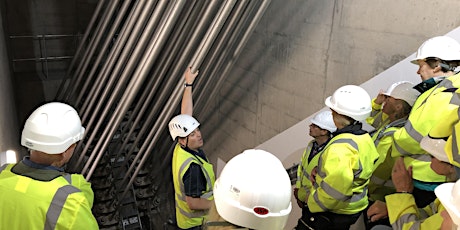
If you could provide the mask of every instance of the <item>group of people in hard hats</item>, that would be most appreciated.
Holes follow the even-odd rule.
[[[324,101],[327,109],[318,113],[311,119],[309,134],[313,139],[304,151],[298,168],[296,185],[292,193],[290,178],[280,160],[272,154],[263,150],[248,149],[232,158],[226,165],[217,180],[211,163],[202,149],[203,141],[198,122],[193,116],[192,87],[198,73],[188,68],[184,74],[185,82],[180,114],[172,118],[168,125],[171,137],[176,143],[172,160],[172,171],[175,194],[176,222],[178,228],[191,230],[204,229],[283,229],[292,210],[291,197],[295,197],[302,212],[295,229],[348,229],[363,215],[366,229],[460,229],[460,172],[459,135],[460,75],[455,72],[460,63],[460,43],[446,35],[430,38],[420,46],[412,63],[419,65],[418,73],[423,81],[415,85],[408,81],[396,82],[372,99],[364,89],[355,85],[346,85],[339,88]],[[91,212],[94,196],[89,183],[80,175],[65,173],[63,167],[70,159],[78,142],[82,139],[85,130],[75,109],[65,103],[51,102],[38,107],[26,121],[21,138],[21,144],[29,149],[30,154],[17,164],[9,164],[0,166],[0,204],[2,211],[0,218],[0,229],[98,229],[97,222]],[[362,122],[367,122],[374,130],[365,130]]]
[[[372,99],[364,89],[355,85],[346,85],[339,88],[325,100],[326,110],[318,112],[311,120],[309,134],[312,138],[303,154],[297,172],[297,179],[293,194],[302,212],[295,229],[349,229],[363,215],[366,229],[450,229],[460,227],[460,182],[456,183],[460,174],[460,158],[456,130],[460,129],[459,116],[460,99],[459,95],[460,77],[455,71],[460,64],[460,43],[447,36],[438,36],[427,40],[420,46],[412,63],[419,66],[417,72],[423,81],[417,84],[407,81],[396,82]],[[173,118],[169,125],[172,138],[178,141],[173,157],[173,170],[175,178],[177,224],[182,229],[221,229],[225,228],[272,229],[283,229],[291,210],[289,177],[278,159],[266,151],[251,149],[239,154],[227,164],[220,177],[215,181],[209,162],[199,146],[193,146],[192,135],[202,136],[197,128],[199,124],[192,116],[191,110],[183,110],[188,106],[182,106],[182,114]],[[195,75],[188,70],[185,74],[186,81],[183,104],[191,105],[191,89]],[[207,207],[195,211],[192,201],[199,198]],[[192,193],[197,183],[201,184],[198,190],[202,193]],[[368,123],[373,129],[364,129],[363,122]],[[211,210],[209,217],[201,212]]]
[[[460,83],[460,75],[454,71],[460,64],[460,44],[455,40],[447,36],[438,36],[427,40],[420,46],[412,63],[419,65],[418,73],[423,81],[416,85],[408,81],[396,82],[372,100],[362,88],[352,85],[340,87],[324,102],[332,111],[332,117],[327,110],[317,113],[311,121],[310,134],[313,138],[304,153],[298,171],[298,179],[294,192],[298,205],[302,210],[302,214],[295,229],[348,229],[355,223],[359,216],[364,215],[366,229],[378,230],[387,229],[457,229],[460,224],[460,203],[455,203],[460,197],[460,182],[456,182],[460,175],[460,156],[458,152],[457,136],[456,131],[459,127]],[[364,120],[375,129],[368,132],[361,130]]]

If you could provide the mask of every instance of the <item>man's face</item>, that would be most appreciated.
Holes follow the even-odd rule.
[[[322,129],[318,126],[312,123],[309,126],[309,135],[314,138],[322,136],[327,135],[327,130]]]
[[[386,96],[386,98],[383,104],[382,111],[387,114],[392,114],[396,112],[397,110],[397,99],[394,98],[390,96]]]
[[[196,151],[203,146],[203,141],[200,129],[198,128],[197,128],[185,138],[180,139],[180,144],[189,148]]]

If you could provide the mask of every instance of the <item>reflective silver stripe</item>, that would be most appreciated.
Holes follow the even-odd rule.
[[[432,211],[432,213],[438,213],[438,206],[434,203],[436,202],[431,202],[430,205],[429,205]]]
[[[457,139],[456,130],[454,129],[452,133],[452,151],[452,155],[453,159],[457,164],[460,163],[460,157],[459,152]]]
[[[418,209],[419,213],[419,218],[421,219],[425,219],[429,217],[430,215],[423,209]],[[431,202],[430,204],[434,203],[435,202]],[[434,213],[436,213],[435,211]]]
[[[403,225],[406,223],[412,222],[414,223],[411,227],[410,229],[414,229],[415,230],[420,229],[420,223],[419,221],[415,222],[417,219],[416,215],[412,214],[404,214],[393,223],[392,226],[393,229],[403,229]]]
[[[355,202],[362,200],[365,196],[366,198],[368,191],[367,185],[360,194],[353,194],[351,199],[350,200],[351,204],[353,202]]]
[[[69,184],[72,184],[71,174],[67,174],[63,175],[63,176]]]
[[[338,143],[345,143],[349,144],[359,152],[359,150],[358,146],[354,140],[347,138],[340,138],[342,139],[338,139],[332,142],[331,144]]]
[[[339,192],[323,181],[321,184],[321,186],[326,193],[334,199],[339,201],[353,203],[361,200],[367,196],[367,187],[364,188],[362,192],[358,194],[354,194],[351,196],[347,196]],[[330,210],[319,200],[318,193],[317,191],[314,195],[314,199],[320,208],[321,208],[326,211]]]
[[[321,188],[330,196],[336,200],[342,201],[346,201],[350,199],[352,197],[350,196],[344,195],[344,194],[338,191],[327,183],[323,181],[322,181],[320,185]]]
[[[453,86],[453,82],[450,79],[446,78],[442,80],[438,85],[439,87],[443,87],[442,86],[446,88],[457,88]]]
[[[48,209],[46,215],[45,225],[44,229],[47,230],[51,230],[55,229],[57,222],[62,211],[63,207],[65,204],[68,196],[74,193],[80,192],[80,190],[75,187],[71,185],[66,185],[58,189],[54,196]]]
[[[200,196],[200,197],[205,199],[209,198],[213,196],[213,191],[212,191],[205,193]]]
[[[180,200],[186,201],[186,196],[184,192],[185,190],[183,182],[181,177],[182,173],[190,162],[191,162],[195,160],[191,157],[186,159],[180,167],[179,172],[179,177],[178,182],[179,180],[181,194],[179,197]],[[193,210],[193,212],[189,213],[184,210],[178,206],[178,205],[176,201],[176,206],[183,215],[189,217],[189,218],[193,218],[200,217],[206,214],[206,211],[199,211]],[[202,170],[207,182],[208,188],[212,188],[212,183],[209,175],[206,170],[204,170],[202,166],[203,166],[201,162],[197,161],[194,162],[198,163],[201,166]],[[200,198],[202,198],[206,199],[214,195],[212,190],[208,192],[201,195]]]
[[[419,161],[430,162],[431,162],[432,157],[430,156],[432,155],[426,154],[416,154],[408,156],[409,157]]]
[[[359,178],[363,170],[363,167],[360,159],[358,159],[358,166],[359,166],[358,170],[355,171],[357,172],[354,172],[354,178],[357,179]]]
[[[383,122],[383,116],[382,118],[383,113],[381,113],[380,114],[380,116],[376,116],[379,112],[381,112],[381,110],[379,111],[375,110],[374,112],[374,109],[370,116],[373,117],[375,116],[374,120],[374,121],[371,125],[371,126],[376,127]]]
[[[454,96],[452,96],[450,102],[450,104],[455,105],[460,105],[460,99],[457,95],[456,97]],[[456,94],[458,95],[458,93],[454,92],[452,92],[452,94]]]
[[[342,139],[338,139],[331,142],[324,148],[324,150],[328,148],[331,145],[337,143],[345,143],[349,144],[359,152],[358,146],[354,140],[347,138],[340,138]],[[326,175],[322,170],[321,172],[321,168],[318,167],[317,170],[318,175],[324,178]],[[318,163],[318,165],[322,165],[322,157],[320,157]]]
[[[410,153],[406,151],[401,147],[400,147],[398,143],[394,141],[395,142],[393,142],[396,149],[402,156],[407,156],[411,154],[412,153]]]
[[[374,184],[383,186],[388,187],[394,188],[394,185],[391,179],[389,180],[385,180],[378,177],[374,175],[372,175],[370,179]]]
[[[179,178],[178,180],[180,184],[180,191],[185,191],[184,185],[182,180],[181,175],[183,175],[183,173],[182,173],[187,166],[193,159],[191,158],[187,158],[180,167],[178,176]],[[185,196],[184,192],[181,192],[181,196],[178,198],[180,199],[184,201],[185,201]]]
[[[331,144],[331,145],[337,143],[345,143],[350,145],[358,152],[359,152],[359,148],[356,142],[352,139],[346,138],[341,138],[343,139],[338,139],[333,141]],[[354,173],[354,178],[359,178],[360,175],[363,169],[361,161],[359,159],[358,165],[359,163],[359,167],[357,171],[355,172]],[[322,174],[320,175],[324,175],[322,177],[326,176],[325,175],[322,171]]]
[[[177,203],[176,202],[176,207],[178,208],[182,215],[187,216],[189,218],[195,218],[202,217],[208,213],[206,211],[198,210],[193,210],[191,211],[193,212],[189,213],[182,209],[178,207]]]
[[[374,142],[374,145],[377,146],[378,146],[379,143],[382,138],[387,136],[394,135],[392,134],[396,131],[395,130],[391,130],[387,132],[384,131],[389,127],[386,127],[382,129],[378,134]]]
[[[407,121],[407,119],[403,118],[396,120],[383,127],[379,133],[378,134],[374,142],[374,145],[377,146],[382,138],[388,136],[393,135],[396,130],[391,130],[387,132],[385,131],[389,128],[396,127],[403,127]]]
[[[329,209],[325,207],[321,201],[320,200],[318,196],[318,192],[315,192],[313,197],[315,201],[318,205],[319,207],[325,211],[329,211]]]
[[[424,136],[417,131],[416,131],[412,124],[410,120],[409,119],[406,123],[405,128],[409,136],[415,140],[420,143],[423,137]]]

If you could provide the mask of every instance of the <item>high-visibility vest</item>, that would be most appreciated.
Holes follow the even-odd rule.
[[[317,166],[319,157],[321,153],[321,149],[308,163],[308,159],[311,153],[312,153],[312,149],[315,141],[313,140],[308,143],[306,150],[305,149],[301,159],[301,162],[298,167],[297,174],[296,188],[298,188],[297,198],[303,202],[305,202],[308,191],[312,188],[312,184],[310,180],[310,176],[313,169]]]
[[[67,174],[63,176],[59,176],[50,181],[45,181],[35,180],[29,177],[16,174],[10,170],[15,164],[4,165],[0,169],[0,205],[1,209],[0,222],[0,229],[44,229],[48,230],[57,229],[99,229],[97,222],[91,211],[93,199],[93,192],[89,193],[90,183],[87,182],[82,175],[74,174]]]
[[[446,153],[450,163],[454,165],[458,168],[460,168],[460,154],[459,150],[460,146],[460,125],[458,113],[456,114],[447,114],[443,118],[443,122],[440,122],[431,129],[429,133],[429,137],[436,138],[447,139],[447,141],[444,149]],[[456,104],[460,105],[460,89],[457,89],[454,93],[452,100]]]
[[[213,200],[213,189],[215,178],[213,167],[207,160],[192,154],[186,151],[177,143],[174,151],[172,163],[172,169],[175,193],[176,213],[177,226],[184,229],[202,225],[203,221],[207,214],[207,210],[191,210],[187,204],[186,199],[185,189],[182,178],[192,162],[193,163],[199,164],[206,179],[206,191],[203,191],[201,198],[209,200]]]
[[[441,123],[446,122],[446,120],[453,120],[452,117],[458,120],[458,100],[456,100],[455,91],[460,85],[460,75],[458,74],[446,78],[437,85],[428,90],[418,97],[412,109],[407,122],[405,126],[394,133],[394,138],[392,156],[403,156],[406,167],[412,166],[413,178],[419,181],[426,182],[436,182],[440,183],[448,181],[446,176],[438,174],[432,170],[430,166],[431,162],[431,155],[421,148],[419,144],[424,136],[428,135],[431,129]]]
[[[341,133],[332,138],[323,150],[319,159],[316,178],[316,182],[312,188],[307,201],[307,205],[311,212],[331,212],[339,214],[355,214],[365,209],[368,205],[367,188],[370,178],[375,167],[375,163],[378,159],[379,155],[369,134],[356,135],[349,133]]]
[[[376,98],[375,97],[372,101],[372,110],[370,115],[367,119],[366,117],[366,123],[367,123],[376,129],[379,129],[385,125],[389,123],[388,116],[387,114],[383,113],[381,103],[380,105],[375,103]]]
[[[396,192],[391,179],[391,171],[393,167],[394,163],[396,159],[391,156],[391,148],[393,140],[393,136],[394,132],[404,126],[406,119],[402,118],[394,121],[382,127],[373,134],[372,138],[379,154],[379,160],[377,163],[377,167],[373,173],[370,180],[369,187],[369,200],[374,201],[379,200],[384,201],[386,195]]]
[[[441,216],[441,212],[446,209],[437,198],[430,204],[423,208],[418,208],[415,202],[414,198],[412,194],[404,193],[396,193],[391,195],[386,196],[386,202],[390,223],[394,229],[408,230],[413,229],[439,229],[443,221],[443,217]]]

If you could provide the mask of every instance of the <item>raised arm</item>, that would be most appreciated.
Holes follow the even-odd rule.
[[[196,73],[192,73],[191,71],[191,67],[188,67],[185,72],[184,74],[185,82],[185,89],[184,89],[182,101],[181,106],[181,114],[187,114],[191,116],[193,116],[193,109],[192,86],[197,76],[199,71],[197,69]]]

